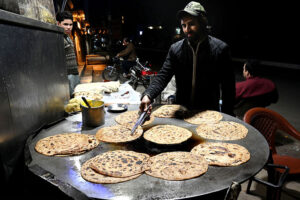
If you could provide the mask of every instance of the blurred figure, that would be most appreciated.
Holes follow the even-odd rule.
[[[73,26],[73,17],[71,13],[66,11],[63,12],[59,13],[58,13],[56,17],[57,21],[57,25],[63,28],[64,28],[64,47],[65,51],[66,63],[67,72],[69,83],[69,88],[70,96],[72,96],[75,88],[80,82],[80,80],[78,70],[78,66],[76,58],[75,50],[73,42],[70,36],[72,32]]]
[[[183,105],[192,110],[219,110],[220,90],[222,93],[222,112],[233,115],[233,109],[235,98],[235,78],[229,46],[224,42],[208,34],[208,22],[205,9],[200,3],[192,1],[184,8],[177,13],[177,17],[180,22],[185,38],[171,45],[167,56],[162,68],[142,96],[142,100],[140,106],[140,110],[144,111],[151,103],[163,90],[167,85],[175,74],[176,88],[176,103]]]
[[[137,62],[135,62],[137,57],[134,44],[126,37],[123,40],[123,46],[127,47],[122,51],[117,54],[116,57],[121,57],[124,59],[122,63],[123,75],[126,78],[130,76],[129,71],[129,69]]]
[[[264,107],[268,106],[272,103],[276,103],[278,100],[278,94],[276,86],[273,81],[265,78],[260,77],[258,72],[259,62],[256,60],[247,60],[243,66],[243,77],[247,80],[240,82],[236,82],[236,102],[234,112],[237,117],[241,119],[243,118],[245,112],[250,109],[254,107]]]

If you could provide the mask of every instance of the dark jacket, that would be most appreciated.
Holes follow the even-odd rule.
[[[66,61],[67,74],[69,75],[71,74],[76,75],[80,74],[78,72],[78,66],[75,52],[75,48],[72,40],[68,35],[64,34],[64,45]]]
[[[222,112],[233,115],[233,107],[235,99],[235,79],[233,67],[231,61],[230,51],[228,45],[220,40],[211,36],[207,36],[209,37],[200,44],[196,58],[196,71],[195,94],[194,99],[191,99],[192,89],[193,59],[193,52],[191,47],[186,39],[181,40],[173,44],[170,48],[167,56],[162,68],[145,92],[144,95],[148,95],[152,101],[164,89],[174,74],[176,81],[176,103],[179,104],[184,105],[191,109],[204,110],[219,110],[220,88],[221,90],[223,104],[222,107]]]
[[[120,58],[121,57],[124,57],[125,60],[130,61],[136,61],[137,55],[135,50],[135,46],[131,43],[129,43],[124,50],[119,53]]]

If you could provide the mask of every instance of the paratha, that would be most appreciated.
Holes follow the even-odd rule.
[[[202,156],[207,160],[209,165],[226,166],[236,166],[246,162],[250,159],[250,154],[248,150],[244,147],[237,144],[225,143],[221,143],[205,142],[207,143],[200,144],[194,147],[191,151],[191,153]]]
[[[150,169],[144,172],[151,176],[168,180],[182,180],[189,179],[200,176],[205,173],[208,169],[208,164],[204,157],[193,154],[189,152],[183,152],[177,151],[179,152],[172,152],[162,153],[152,157],[148,161]]]
[[[35,148],[36,151],[44,155],[50,156],[59,155],[77,155],[85,152],[86,151],[90,150],[98,146],[99,142],[94,135],[83,134],[75,133],[62,133],[64,134],[59,134],[47,137],[40,140],[36,143]]]
[[[137,121],[139,117],[139,111],[137,110],[133,111],[127,111],[117,116],[116,115],[115,121],[119,124],[123,125],[130,124],[135,124]],[[151,114],[150,117],[150,119],[146,121],[145,121],[143,125],[147,125],[153,122],[154,118]]]
[[[105,184],[116,183],[124,182],[130,180],[134,179],[140,176],[142,174],[138,174],[124,178],[119,178],[108,176],[103,175],[98,173],[91,168],[90,167],[90,163],[93,162],[94,162],[94,158],[91,158],[82,165],[81,170],[81,176],[86,180],[90,182],[97,183]]]
[[[184,119],[184,121],[189,122],[187,123],[195,124],[210,123],[216,123],[220,121],[223,117],[221,113],[216,111],[207,110],[205,111],[198,112],[192,111],[186,112]]]
[[[92,162],[89,166],[97,172],[101,174],[109,176],[122,178],[131,176],[142,173],[143,172],[147,169],[148,169],[147,162],[150,156],[146,154],[132,151],[118,150],[114,150],[116,151],[110,151],[99,155],[95,157],[94,162]]]
[[[143,128],[142,130],[141,126],[138,126],[136,130],[133,134],[131,134],[131,130],[132,126],[118,125],[114,125],[116,126],[104,127],[97,131],[96,136],[96,138],[100,141],[112,143],[119,143],[132,141],[138,139],[143,133]]]
[[[220,121],[220,122],[213,124],[203,124],[199,125],[196,129],[196,133],[202,137],[207,139],[220,140],[237,140],[246,137],[248,130],[245,126],[236,122],[230,121]]]
[[[145,132],[143,137],[147,140],[158,144],[179,144],[187,140],[192,137],[192,132],[184,128],[172,125],[156,125]]]
[[[164,118],[172,118],[181,117],[183,116],[185,111],[187,111],[187,110],[184,106],[173,104],[169,105],[165,105],[161,106],[156,110],[153,112],[153,116],[155,117]]]

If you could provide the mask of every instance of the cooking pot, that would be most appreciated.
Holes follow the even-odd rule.
[[[82,118],[83,126],[91,127],[95,127],[103,125],[105,122],[105,116],[104,103],[103,101],[91,100],[87,100],[90,106],[90,109],[83,101],[80,105],[82,112]]]

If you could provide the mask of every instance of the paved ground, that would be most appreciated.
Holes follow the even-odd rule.
[[[269,108],[279,113],[284,117],[298,130],[300,130],[300,77],[299,79],[300,72],[298,71],[277,69],[270,68],[263,69],[265,77],[272,79],[276,84],[278,89],[279,95],[279,101],[275,104],[269,106]],[[276,136],[276,144],[278,148],[278,152],[284,154],[295,156],[300,158],[300,141],[298,141],[288,135],[284,134],[280,134]],[[300,176],[295,177],[290,177],[284,186],[283,192],[281,198],[283,200],[289,200],[300,199]],[[253,183],[251,189],[256,195],[245,194],[248,181],[242,184],[242,190],[238,199],[241,200],[261,200],[265,199],[265,188],[264,186]],[[85,70],[81,79],[82,83],[87,82],[92,82],[103,81],[101,77],[101,72],[96,72],[94,73],[90,70]],[[266,179],[266,172],[267,171],[263,170],[257,174],[257,177],[264,179]],[[237,80],[241,80],[240,71],[237,70],[236,74]],[[140,86],[136,90],[143,93],[144,87]]]

